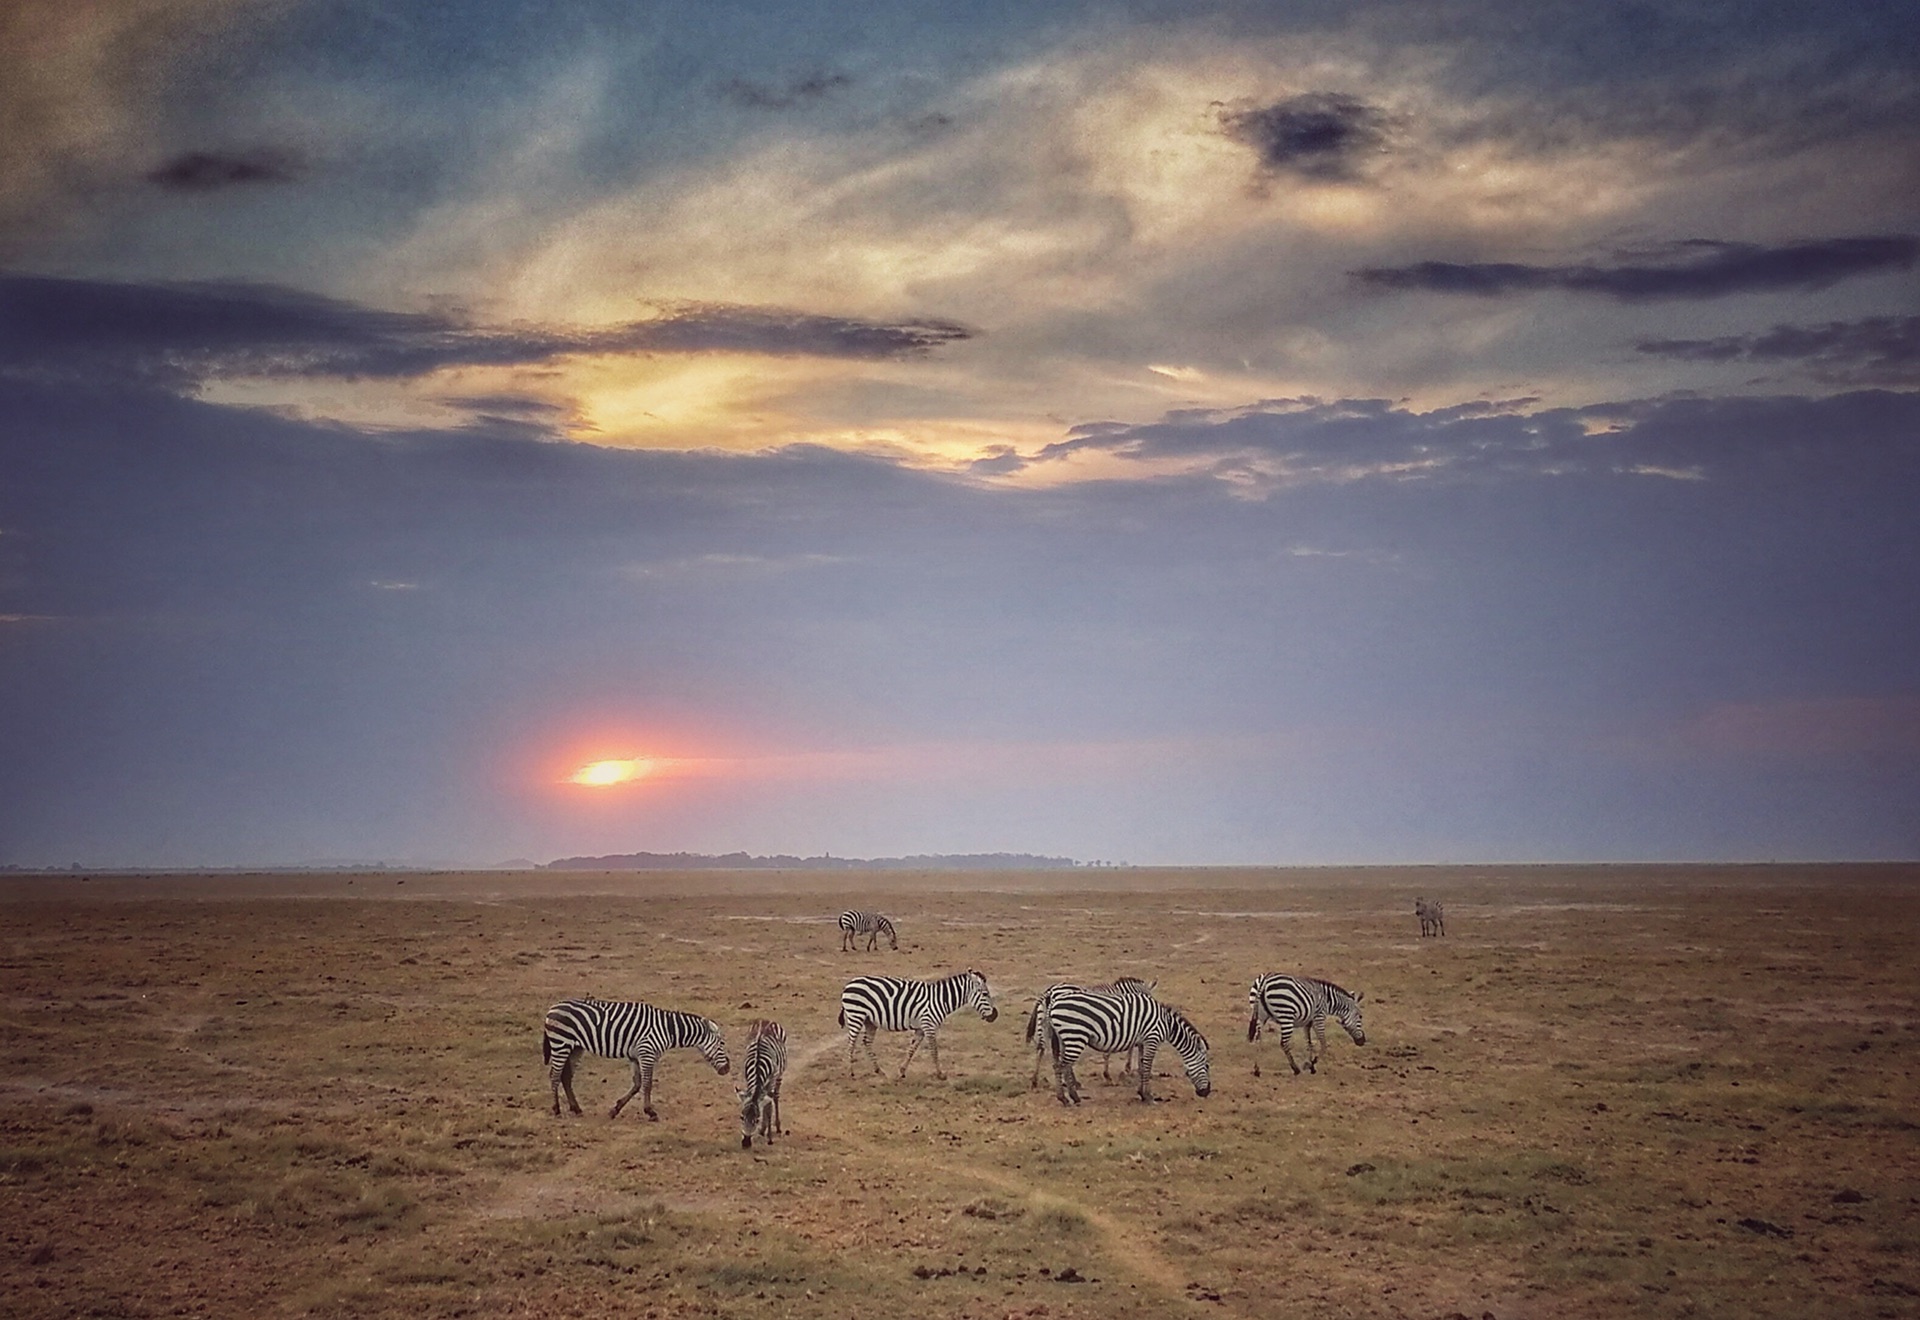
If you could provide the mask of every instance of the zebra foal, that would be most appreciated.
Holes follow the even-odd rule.
[[[1048,1008],[1047,1033],[1056,1073],[1056,1098],[1064,1105],[1081,1103],[1081,1092],[1073,1065],[1088,1048],[1110,1053],[1140,1048],[1138,1097],[1150,1103],[1154,1056],[1162,1043],[1170,1044],[1179,1052],[1197,1095],[1204,1098],[1210,1093],[1210,1065],[1208,1043],[1198,1029],[1175,1008],[1139,994],[1103,994],[1084,991],[1062,991]]]
[[[1257,978],[1250,987],[1248,1041],[1257,1041],[1264,1022],[1271,1019],[1279,1026],[1282,1048],[1296,1076],[1303,1070],[1292,1054],[1290,1042],[1295,1027],[1305,1023],[1309,1055],[1305,1070],[1316,1073],[1318,1060],[1325,1051],[1325,1022],[1329,1015],[1337,1019],[1356,1045],[1365,1045],[1361,1003],[1363,993],[1351,993],[1330,982],[1309,977],[1272,973]],[[1253,1072],[1256,1077],[1262,1074],[1256,1056]]]
[[[933,981],[873,976],[857,977],[843,988],[839,1021],[849,1037],[849,1076],[854,1075],[856,1047],[863,1041],[876,1075],[882,1070],[872,1045],[876,1029],[914,1032],[914,1039],[898,1073],[902,1078],[923,1040],[930,1047],[936,1078],[946,1078],[938,1060],[937,1033],[946,1018],[961,1007],[970,1005],[985,1022],[994,1022],[998,1016],[983,973],[970,969]]]
[[[743,1087],[739,1092],[741,1100],[741,1146],[750,1150],[756,1124],[763,1139],[770,1145],[775,1132],[785,1135],[780,1115],[780,1089],[787,1062],[787,1036],[780,1024],[760,1018],[750,1025],[742,1066]]]
[[[559,1116],[562,1089],[573,1115],[583,1113],[571,1086],[578,1058],[585,1053],[630,1060],[633,1071],[632,1088],[612,1106],[609,1117],[616,1118],[635,1094],[642,1094],[645,1117],[657,1121],[658,1115],[651,1103],[654,1068],[661,1055],[670,1048],[692,1048],[698,1050],[719,1075],[727,1075],[730,1065],[718,1025],[696,1014],[660,1009],[644,1003],[586,999],[565,1000],[548,1009],[543,1023],[542,1052],[548,1069],[553,1097],[553,1114]]]
[[[1444,907],[1438,900],[1432,901],[1420,897],[1415,900],[1414,911],[1420,925],[1420,933],[1422,937],[1433,936],[1444,936]]]
[[[1100,994],[1135,995],[1151,998],[1157,983],[1149,983],[1134,977],[1119,977],[1110,982],[1086,987],[1068,983],[1056,983],[1047,987],[1036,1000],[1026,1025],[1026,1037],[1035,1051],[1034,1066],[1029,1090],[1038,1088],[1042,1064],[1049,1050],[1046,1026],[1052,1002],[1062,994],[1081,991]],[[1123,1078],[1134,1068],[1134,1053],[1131,1049],[1123,1066]],[[1103,1057],[1103,1078],[1111,1083],[1110,1063],[1111,1054]]]
[[[897,934],[891,920],[883,914],[849,910],[841,913],[838,922],[842,935],[841,952],[854,952],[856,937],[860,934],[869,934],[868,951],[874,951],[879,936],[883,934],[889,939],[891,948],[898,951]]]

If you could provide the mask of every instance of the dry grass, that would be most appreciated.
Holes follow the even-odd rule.
[[[9,1315],[1090,1316],[1872,1316],[1920,1314],[1919,868],[1474,869],[930,877],[716,876],[361,876],[0,881],[0,1292]],[[662,1122],[603,1116],[628,1077],[623,1063],[588,1060],[577,1084],[588,1118],[552,1119],[537,1046],[541,1010],[555,999],[588,992],[704,1011],[736,1036],[754,1016],[781,1020],[794,1038],[783,1141],[741,1152],[732,1087],[689,1052],[668,1057],[655,1091]],[[1051,979],[1152,977],[1212,1038],[1214,1095],[1202,1102],[1167,1058],[1150,1107],[1093,1079],[1078,1111],[1027,1089],[1026,998]],[[906,1080],[847,1074],[837,990],[857,970],[930,975],[971,965],[986,970],[1003,1010],[996,1025],[956,1016],[942,1036],[945,1083],[919,1058]],[[1292,1077],[1273,1041],[1245,1041],[1246,983],[1264,970],[1306,970],[1367,992],[1369,1046],[1355,1049],[1335,1028],[1321,1074]],[[901,924],[901,952],[840,955],[831,915],[850,902],[883,907]],[[1449,937],[1421,941],[1411,911],[1416,891],[1447,900]]]

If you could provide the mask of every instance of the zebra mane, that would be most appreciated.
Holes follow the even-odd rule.
[[[1324,986],[1340,995],[1350,999],[1356,999],[1353,993],[1333,982],[1319,978],[1310,978],[1317,984]]]
[[[1170,1038],[1183,1029],[1199,1040],[1202,1046],[1210,1049],[1210,1044],[1202,1031],[1175,1005],[1161,1003],[1161,1007],[1172,1029],[1169,1033]]]

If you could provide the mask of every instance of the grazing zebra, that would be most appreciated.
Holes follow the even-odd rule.
[[[1283,1051],[1296,1075],[1303,1071],[1291,1052],[1290,1039],[1296,1026],[1305,1022],[1309,1053],[1306,1071],[1317,1071],[1317,1063],[1325,1048],[1325,1020],[1330,1015],[1337,1019],[1357,1046],[1366,1044],[1362,1020],[1361,993],[1351,993],[1328,981],[1273,972],[1255,979],[1249,991],[1250,1016],[1247,1039],[1256,1042],[1265,1019],[1278,1023]],[[1256,1057],[1254,1075],[1261,1075]]]
[[[889,918],[882,914],[851,910],[841,913],[837,923],[842,932],[842,952],[854,951],[856,935],[869,934],[868,951],[874,951],[879,935],[884,934],[888,938],[892,949],[898,950],[897,935],[893,924]]]
[[[936,1077],[945,1079],[938,1060],[937,1032],[946,1018],[962,1006],[971,1005],[984,1021],[993,1022],[998,1016],[983,973],[969,969],[934,981],[871,976],[857,977],[843,989],[839,1022],[849,1036],[849,1076],[853,1075],[856,1046],[863,1040],[876,1074],[882,1071],[872,1045],[876,1029],[915,1032],[914,1039],[898,1075],[904,1077],[912,1058],[923,1040],[931,1050]]]
[[[1157,983],[1149,983],[1134,977],[1120,977],[1108,983],[1085,987],[1067,983],[1056,983],[1047,987],[1035,1002],[1026,1026],[1026,1037],[1036,1051],[1030,1089],[1037,1089],[1043,1060],[1049,1049],[1046,1026],[1050,1005],[1060,994],[1084,990],[1090,993],[1132,995],[1151,998]],[[1123,1069],[1123,1079],[1134,1067],[1134,1050],[1129,1050]],[[1103,1061],[1103,1079],[1111,1083],[1110,1063],[1111,1054],[1105,1054]]]
[[[642,1003],[604,1001],[590,998],[564,1001],[548,1009],[543,1026],[542,1049],[553,1093],[553,1115],[559,1115],[562,1088],[573,1115],[583,1113],[573,1093],[572,1080],[577,1060],[583,1052],[632,1061],[633,1087],[613,1105],[609,1116],[616,1118],[635,1094],[643,1094],[643,1111],[649,1120],[659,1119],[650,1101],[655,1063],[668,1048],[696,1048],[720,1075],[726,1075],[730,1066],[719,1028],[710,1020],[691,1013],[664,1010]]]
[[[741,1113],[742,1149],[750,1149],[755,1125],[770,1146],[774,1132],[785,1135],[780,1116],[780,1088],[787,1062],[787,1035],[780,1025],[768,1020],[757,1020],[750,1024],[742,1068],[744,1086],[739,1092],[742,1103]]]
[[[1066,991],[1055,997],[1048,1011],[1047,1034],[1056,1072],[1056,1098],[1064,1105],[1082,1102],[1073,1063],[1089,1048],[1109,1052],[1140,1048],[1138,1096],[1149,1102],[1154,1056],[1161,1043],[1171,1043],[1180,1054],[1198,1097],[1210,1094],[1209,1046],[1203,1035],[1177,1009],[1140,994],[1104,994],[1085,991]]]
[[[1430,901],[1421,896],[1415,900],[1414,911],[1420,925],[1421,936],[1444,936],[1444,906],[1438,901]]]

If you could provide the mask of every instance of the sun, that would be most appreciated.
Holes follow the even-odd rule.
[[[594,761],[582,766],[567,777],[567,782],[592,787],[608,787],[631,782],[647,776],[654,768],[653,761],[643,758]]]

